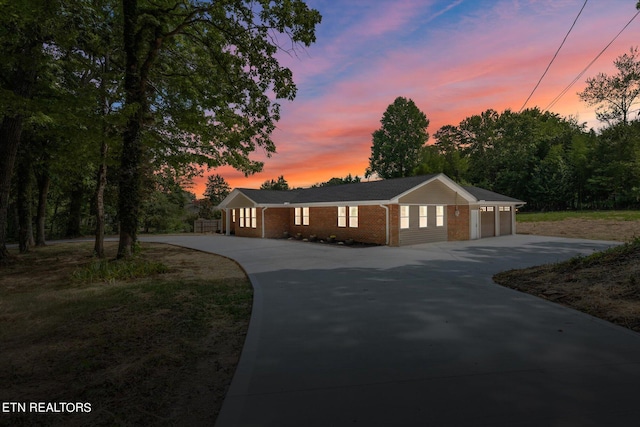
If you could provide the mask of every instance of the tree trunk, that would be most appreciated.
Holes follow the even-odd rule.
[[[69,211],[65,236],[72,238],[81,236],[81,224],[82,214],[83,190],[82,183],[73,183],[70,195]]]
[[[119,244],[117,258],[128,258],[132,256],[135,242],[137,237],[137,225],[139,205],[139,168],[141,145],[140,136],[143,115],[142,110],[144,96],[141,90],[141,82],[136,38],[136,32],[138,13],[136,0],[123,0],[123,16],[124,20],[123,33],[123,41],[125,56],[125,77],[124,81],[125,99],[125,107],[130,108],[132,112],[127,121],[123,136],[123,145],[120,168],[118,212],[120,224]]]
[[[94,254],[100,258],[105,258],[104,247],[105,220],[104,207],[104,192],[107,182],[107,163],[108,143],[107,136],[109,132],[106,123],[106,118],[109,113],[109,107],[106,83],[105,82],[107,73],[110,71],[110,56],[106,54],[102,70],[102,77],[100,85],[101,90],[102,116],[102,138],[100,150],[100,164],[98,172],[95,198],[96,208],[96,224],[95,235]]]
[[[47,199],[50,183],[50,177],[48,167],[45,165],[37,176],[38,194],[38,202],[36,218],[36,246],[45,246],[46,244],[45,238],[46,238],[45,230],[46,220],[46,213]]]
[[[18,219],[18,231],[19,253],[27,253],[31,247],[35,244],[33,236],[31,200],[32,186],[32,166],[33,162],[32,145],[28,137],[26,142],[24,140],[18,152],[18,160],[15,177],[16,179],[16,199]]]
[[[104,202],[104,191],[107,181],[107,170],[106,159],[108,150],[108,146],[106,140],[103,140],[101,145],[100,156],[101,161],[98,174],[96,193],[96,225],[94,251],[95,255],[100,258],[104,258],[104,239],[105,225]]]
[[[12,117],[4,117],[0,126],[0,263],[5,262],[10,258],[9,253],[6,247],[7,231],[8,209],[12,175],[16,159],[21,137],[23,119],[21,115]]]

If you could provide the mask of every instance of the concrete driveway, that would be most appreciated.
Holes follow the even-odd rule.
[[[556,261],[602,249],[614,243],[532,236],[511,236],[467,242],[451,242],[399,248],[380,247],[359,249],[298,242],[217,236],[160,236],[153,239],[221,254],[237,260],[246,270],[255,288],[252,320],[241,359],[216,427],[261,426],[593,426],[635,425],[639,419],[640,335],[584,314],[494,284],[490,277],[498,271]]]

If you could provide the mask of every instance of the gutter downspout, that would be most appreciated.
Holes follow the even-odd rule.
[[[386,227],[385,234],[385,245],[389,246],[389,238],[390,240],[389,231],[390,233],[389,224],[390,221],[389,216],[389,207],[385,205],[380,204],[379,206],[385,209],[385,223]]]
[[[261,222],[262,220],[261,226],[262,230],[261,235],[262,238],[265,238],[265,211],[269,208],[267,207],[263,207],[261,213]]]

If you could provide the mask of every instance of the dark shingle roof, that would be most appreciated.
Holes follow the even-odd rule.
[[[481,188],[470,186],[464,186],[463,188],[475,197],[479,201],[483,200],[488,202],[491,201],[504,202],[508,202],[525,203],[518,199],[513,198]]]
[[[284,191],[245,189],[238,189],[258,204],[306,203],[337,202],[389,200],[436,176],[437,174],[419,176],[349,184]]]
[[[237,189],[242,193],[258,204],[282,204],[321,203],[361,201],[385,201],[390,200],[437,176],[438,174],[426,175],[340,185],[291,190],[286,191],[251,189]],[[477,187],[465,186],[464,189],[479,201],[484,200],[488,202],[498,202],[525,203],[519,200]]]

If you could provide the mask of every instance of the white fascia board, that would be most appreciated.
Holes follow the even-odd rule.
[[[399,203],[399,199],[404,196],[436,180],[440,181],[463,198],[470,203],[476,202],[477,200],[473,195],[442,173],[441,173],[428,180],[398,195],[389,202],[394,203]]]
[[[353,201],[343,201],[321,202],[294,203],[284,204],[260,204],[256,206],[261,207],[274,207],[278,208],[299,207],[326,207],[349,206],[354,206],[389,204],[393,202],[386,200],[375,200],[359,201],[355,200]]]

